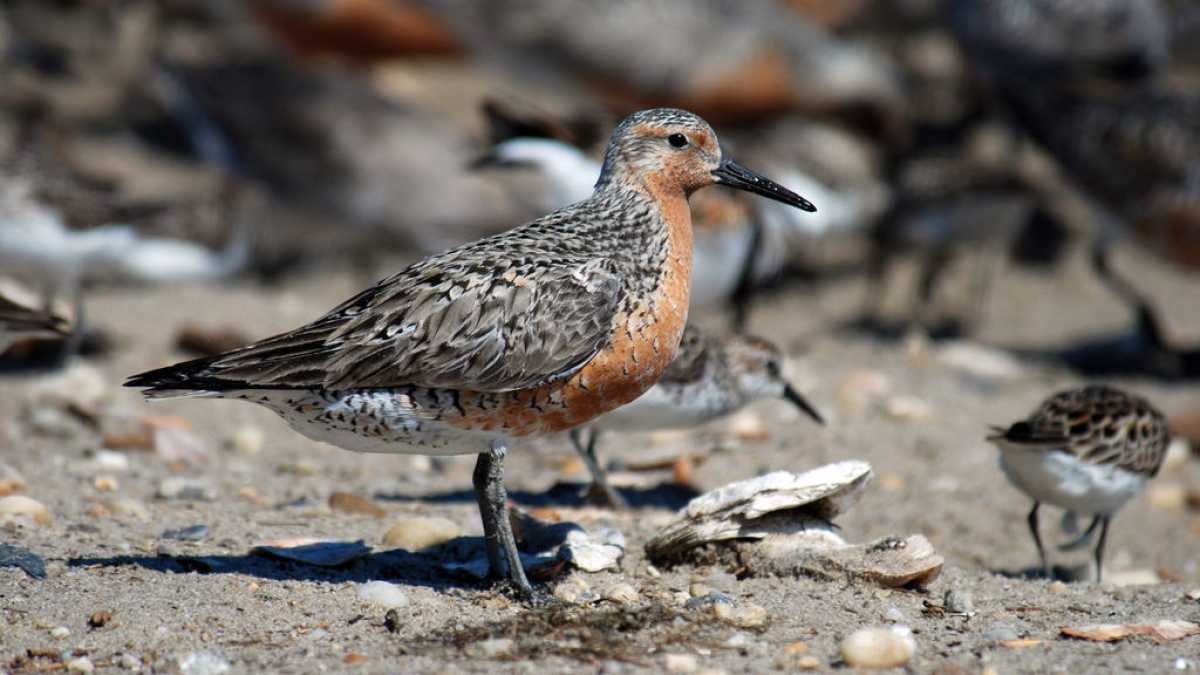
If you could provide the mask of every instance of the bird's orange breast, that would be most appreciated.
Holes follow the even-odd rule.
[[[476,395],[460,396],[465,413],[457,424],[469,428],[503,431],[512,436],[550,433],[568,430],[632,401],[654,385],[675,356],[687,321],[692,263],[692,225],[686,197],[682,193],[659,199],[668,226],[667,254],[656,289],[649,297],[635,299],[630,310],[621,312],[614,319],[610,343],[572,377],[531,389],[490,396]]]

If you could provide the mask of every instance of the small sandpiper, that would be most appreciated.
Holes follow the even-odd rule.
[[[352,451],[450,455],[480,453],[473,475],[492,578],[508,577],[523,596],[533,593],[522,567],[508,517],[502,465],[511,439],[564,432],[634,400],[654,384],[674,358],[686,324],[692,266],[692,231],[688,195],[711,184],[728,185],[811,211],[816,209],[805,199],[723,157],[714,131],[701,117],[678,109],[651,109],[631,114],[614,130],[594,192],[589,198],[514,229],[423,260],[356,295],[308,325],[230,352],[132,376],[126,385],[145,388],[146,397],[211,396],[248,400],[276,411],[299,433]]]
[[[31,291],[6,279],[0,279],[0,354],[4,353],[15,342],[26,339],[43,338],[66,338],[70,335],[71,322],[66,313],[52,304],[45,308]]]
[[[1167,451],[1168,433],[1165,418],[1144,399],[1107,386],[1093,385],[1057,393],[1046,400],[1026,419],[1005,428],[995,426],[989,439],[999,447],[1001,468],[1013,484],[1035,500],[1027,520],[1046,578],[1052,578],[1052,570],[1039,534],[1038,509],[1043,502],[1063,508],[1070,513],[1092,515],[1092,523],[1078,540],[1059,547],[1064,551],[1087,544],[1098,525],[1099,537],[1094,553],[1097,582],[1101,579],[1103,552],[1110,520],[1124,503],[1142,491],[1147,480],[1156,475]]]
[[[573,429],[570,434],[573,443],[593,476],[592,494],[617,507],[624,506],[624,500],[609,484],[595,453],[597,440],[603,431],[651,431],[694,427],[730,414],[758,400],[766,398],[782,398],[792,403],[818,423],[824,424],[824,420],[814,407],[783,377],[783,354],[775,344],[758,337],[736,334],[724,337],[708,335],[690,324],[685,331],[675,359],[665,370],[655,386],[632,402],[597,418],[584,427]],[[583,437],[585,429],[591,432],[585,444]]]

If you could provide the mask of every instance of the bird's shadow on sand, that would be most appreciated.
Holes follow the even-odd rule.
[[[661,483],[657,485],[643,488],[621,487],[614,488],[625,501],[629,509],[665,509],[673,511],[680,509],[701,493],[694,488],[674,483]],[[552,507],[581,507],[589,505],[586,495],[586,485],[560,482],[545,491],[508,490],[509,500],[520,506],[537,508]],[[398,502],[422,502],[436,504],[459,503],[475,503],[476,497],[472,490],[458,490],[431,494],[417,495],[378,493],[373,497],[378,500]]]
[[[484,589],[491,586],[488,582],[453,576],[440,566],[445,561],[477,551],[482,555],[484,549],[482,537],[460,537],[441,546],[416,553],[401,549],[368,553],[338,566],[325,567],[253,553],[241,554],[208,554],[200,552],[193,554],[166,553],[150,556],[79,557],[67,560],[67,566],[78,568],[107,567],[137,567],[165,574],[236,574],[276,581],[302,581],[322,583],[364,582],[383,580],[406,586],[420,586],[442,591],[455,588]]]
[[[1085,564],[1068,567],[1059,565],[1052,566],[1052,577],[1047,579],[1041,566],[1033,566],[1016,569],[991,569],[992,573],[1005,578],[1018,580],[1033,581],[1043,580],[1048,581],[1061,581],[1067,583],[1092,581],[1092,573],[1090,565]]]

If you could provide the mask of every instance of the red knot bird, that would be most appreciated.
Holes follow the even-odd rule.
[[[609,484],[595,454],[597,439],[604,431],[650,431],[693,427],[730,414],[757,400],[768,398],[782,398],[792,403],[817,422],[823,424],[824,420],[816,410],[783,376],[783,354],[775,344],[761,338],[743,335],[719,337],[706,334],[690,324],[685,331],[675,358],[664,371],[656,384],[634,401],[595,419],[585,427],[573,429],[570,433],[572,441],[593,476],[592,494],[615,506],[624,506],[623,499]],[[584,428],[591,431],[585,445],[583,437]]]
[[[701,117],[678,109],[650,109],[627,116],[613,133],[594,193],[587,199],[506,232],[425,259],[363,291],[308,325],[233,351],[132,376],[126,385],[144,388],[147,397],[214,396],[247,400],[273,409],[301,434],[348,450],[441,455],[479,453],[474,480],[492,578],[508,577],[523,596],[533,593],[521,564],[509,519],[502,467],[511,440],[566,431],[637,398],[654,384],[674,358],[686,324],[692,263],[692,234],[688,195],[711,184],[727,185],[813,211],[809,201],[723,157],[715,133]]]
[[[1107,386],[1093,385],[1056,393],[1041,404],[1029,417],[1006,428],[997,427],[988,439],[1001,448],[1000,466],[1012,483],[1035,500],[1027,520],[1046,578],[1053,575],[1039,532],[1038,511],[1042,502],[1058,506],[1073,514],[1092,514],[1094,520],[1078,540],[1059,547],[1066,551],[1086,545],[1099,525],[1100,531],[1094,554],[1097,582],[1101,577],[1103,551],[1111,518],[1125,502],[1142,491],[1147,480],[1156,475],[1166,454],[1168,431],[1164,417],[1146,400]]]

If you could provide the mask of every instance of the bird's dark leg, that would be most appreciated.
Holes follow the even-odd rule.
[[[1101,528],[1097,544],[1094,555],[1096,566],[1096,580],[1098,584],[1102,579],[1102,563],[1107,534],[1111,518],[1108,514],[1097,518],[1101,521]]]
[[[591,428],[586,446],[582,442],[583,428],[575,428],[568,433],[577,452],[585,463],[592,477],[593,483],[588,492],[592,495],[600,495],[612,508],[625,508],[626,504],[623,498],[608,483],[606,473],[600,466],[596,454],[597,440],[601,431]]]
[[[1080,536],[1073,540],[1058,546],[1058,550],[1063,551],[1072,551],[1077,549],[1089,542],[1093,533],[1102,520],[1102,516],[1095,516],[1092,521],[1086,529]]]
[[[504,567],[507,562],[508,577],[523,596],[532,597],[533,590],[527,578],[519,556],[509,517],[506,492],[503,482],[503,466],[507,451],[506,446],[496,441],[489,451],[480,454],[473,475],[473,481],[480,510],[491,578],[500,579],[505,578]]]
[[[1042,541],[1040,536],[1038,514],[1040,503],[1035,501],[1031,510],[1028,515],[1027,520],[1033,539],[1037,549],[1045,578],[1049,579],[1053,579],[1052,569],[1048,561]]]
[[[764,232],[764,226],[760,218],[752,218],[750,223],[751,233],[751,240],[744,259],[741,264],[738,283],[730,300],[733,307],[733,332],[738,333],[744,332],[749,319],[750,307],[756,287],[756,281],[754,277],[755,268],[763,246]]]

